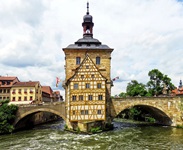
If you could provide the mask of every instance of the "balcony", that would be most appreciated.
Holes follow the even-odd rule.
[[[16,94],[16,92],[12,92],[12,94]]]

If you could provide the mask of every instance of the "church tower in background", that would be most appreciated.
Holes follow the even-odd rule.
[[[110,123],[111,119],[110,120],[111,88],[112,84],[111,77],[111,54],[113,50],[106,45],[102,44],[98,39],[93,38],[93,26],[94,28],[93,17],[89,13],[89,3],[87,3],[87,10],[86,15],[84,15],[82,24],[83,30],[83,37],[74,43],[63,49],[65,56],[65,83],[62,85],[65,89],[66,116],[66,124],[70,130],[71,129],[75,130],[78,128],[82,131],[88,131],[91,126],[103,125],[106,123]]]

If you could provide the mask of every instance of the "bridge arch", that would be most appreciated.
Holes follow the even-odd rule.
[[[58,111],[48,108],[37,108],[35,109],[34,109],[27,111],[23,113],[19,113],[19,114],[15,121],[13,125],[16,126],[17,123],[22,119],[31,114],[33,114],[37,112],[49,112],[59,116],[60,117],[65,121],[66,120],[65,115],[61,113]]]
[[[157,120],[159,124],[171,126],[173,124],[173,120],[171,119],[171,115],[167,110],[162,107],[160,107],[155,105],[144,103],[128,103],[128,104],[121,106],[120,109],[119,108],[117,112],[116,110],[116,116],[115,114],[114,118],[116,117],[122,112],[127,109],[134,107],[139,107],[148,112],[150,113],[148,114],[151,114],[153,118],[155,118]]]

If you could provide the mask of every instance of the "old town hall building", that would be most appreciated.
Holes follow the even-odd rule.
[[[112,83],[110,74],[111,68],[111,54],[113,50],[106,45],[102,44],[98,39],[93,38],[93,27],[94,25],[92,16],[89,13],[89,3],[87,3],[87,12],[83,19],[82,28],[83,26],[83,37],[74,43],[63,49],[65,56],[65,71],[66,75],[65,82],[63,86],[65,89],[66,113],[66,123],[69,129],[76,129],[78,126],[82,131],[88,130],[88,125],[93,123],[93,125],[98,124],[104,124],[110,122],[110,101],[111,89]]]

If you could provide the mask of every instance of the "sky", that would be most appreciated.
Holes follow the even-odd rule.
[[[93,31],[94,37],[114,50],[112,53],[111,66],[111,79],[119,76],[119,80],[114,81],[114,85],[112,88],[112,95],[120,94],[122,92],[126,92],[126,85],[132,80],[136,80],[141,83],[145,84],[149,81],[148,72],[153,69],[157,69],[171,78],[174,85],[178,87],[180,79],[183,79],[183,4],[183,0],[104,0],[89,0],[90,9],[90,13],[93,17],[94,26]],[[83,17],[86,13],[86,6],[87,0],[6,0],[0,2],[0,76],[17,76],[20,81],[40,81],[42,86],[51,86],[53,90],[60,90],[61,94],[64,95],[64,90],[61,84],[56,88],[56,77],[60,77],[63,81],[65,79],[64,60],[64,53],[62,49],[75,42],[83,36],[82,27]]]

